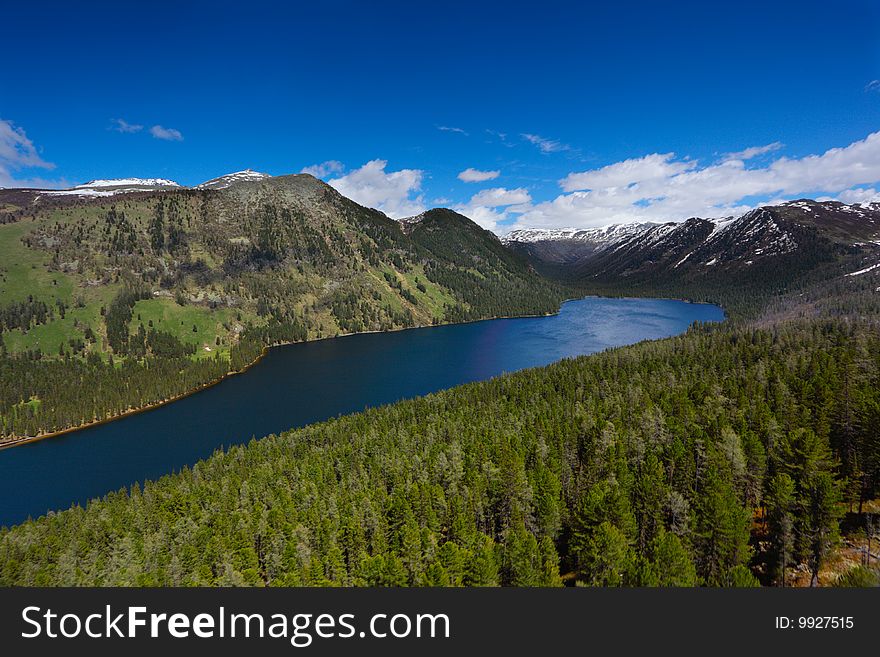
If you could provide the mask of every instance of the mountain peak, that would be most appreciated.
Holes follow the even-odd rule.
[[[612,280],[619,276],[653,282],[655,277],[672,273],[694,276],[709,268],[730,273],[740,273],[763,266],[768,271],[778,268],[803,266],[812,261],[831,262],[840,254],[860,249],[873,251],[880,242],[880,206],[862,203],[849,205],[838,202],[799,199],[784,203],[754,208],[739,216],[710,219],[694,217],[677,223],[655,224],[627,224],[598,229],[524,230],[511,231],[503,239],[507,246],[531,258],[535,265],[573,265],[582,276]]]
[[[469,230],[478,231],[484,231],[478,224],[468,217],[448,208],[432,208],[417,215],[400,219],[398,221],[405,232],[412,231],[416,226],[431,229],[439,229],[445,226],[454,225],[463,227]],[[491,233],[494,239],[498,241],[498,237],[490,231],[486,231]]]
[[[42,192],[51,196],[69,196],[88,197],[111,196],[125,193],[158,191],[183,188],[180,184],[172,180],[157,178],[120,178],[116,179],[99,179],[90,181],[65,190],[49,190]]]
[[[148,187],[152,188],[159,187],[181,187],[178,183],[172,180],[157,178],[120,178],[118,179],[103,179],[93,180],[83,184],[72,187],[74,189],[113,188],[120,187]]]
[[[204,182],[195,186],[195,189],[225,189],[236,183],[243,182],[254,182],[273,177],[271,175],[253,170],[248,168],[244,170],[230,173],[221,176]]]

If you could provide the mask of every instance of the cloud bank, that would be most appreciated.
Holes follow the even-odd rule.
[[[559,182],[564,193],[552,200],[529,207],[517,219],[517,226],[552,227],[568,226],[585,227],[632,221],[675,221],[693,216],[714,217],[742,213],[761,203],[754,199],[795,198],[799,196],[827,196],[865,199],[867,192],[856,187],[880,182],[880,131],[844,147],[828,149],[825,153],[797,158],[780,157],[762,166],[747,166],[748,160],[782,148],[777,143],[749,148],[707,165],[669,153],[655,153],[586,171],[570,173]]]
[[[403,169],[398,171],[386,172],[387,161],[377,159],[369,162],[345,175],[326,181],[343,195],[362,205],[380,210],[389,216],[397,219],[418,214],[426,209],[423,197],[418,193],[421,189],[423,171],[414,169]]]
[[[27,136],[23,128],[16,126],[12,121],[0,119],[0,187],[29,187],[52,188],[68,186],[64,180],[48,180],[38,177],[19,177],[17,173],[31,169],[51,170],[55,168],[54,164],[43,159],[34,144]]]
[[[497,231],[501,223],[510,220],[515,214],[527,211],[531,206],[532,199],[530,193],[524,188],[510,189],[500,187],[483,190],[473,195],[468,202],[454,207],[456,211],[470,218],[482,227],[490,230]]]

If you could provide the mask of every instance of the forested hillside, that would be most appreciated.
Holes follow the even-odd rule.
[[[784,571],[793,578],[799,564],[817,579],[839,543],[841,519],[858,523],[880,491],[880,335],[877,321],[830,318],[784,322],[765,328],[699,325],[680,337],[626,347],[439,393],[252,442],[153,483],[4,531],[0,535],[0,582],[5,584],[196,585],[557,585],[565,582],[592,585],[676,585],[745,586],[782,583]]]
[[[431,211],[404,231],[400,223],[347,199],[309,175],[270,177],[252,173],[215,181],[204,189],[174,188],[163,182],[159,189],[104,184],[60,193],[0,189],[4,212],[0,221],[0,442],[76,426],[183,394],[252,363],[266,345],[334,336],[343,333],[393,329],[506,315],[543,314],[555,311],[566,294],[559,285],[536,275],[522,258],[507,251],[495,236],[452,211]]]

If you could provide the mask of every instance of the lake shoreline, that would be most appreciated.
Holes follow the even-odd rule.
[[[665,299],[611,299],[591,296],[562,303],[558,311],[516,317],[458,322],[416,330],[374,331],[375,335],[333,341],[330,336],[282,349],[251,348],[246,376],[236,377],[226,361],[197,390],[174,396],[179,404],[164,400],[144,409],[130,409],[77,430],[55,432],[57,442],[34,437],[13,444],[24,448],[0,453],[0,496],[7,500],[0,515],[0,524],[11,526],[52,511],[56,511],[192,467],[219,451],[339,417],[527,370],[539,371],[560,361],[582,357],[586,367],[594,354],[638,344],[662,344],[694,327],[724,321],[724,314],[718,306]]]
[[[87,422],[60,430],[41,433],[34,436],[22,436],[0,441],[0,451],[57,437],[110,423],[134,415],[150,411],[183,399],[213,387],[234,376],[245,373],[264,359],[273,348],[298,344],[318,342],[360,335],[401,332],[402,331],[471,324],[481,322],[508,319],[522,319],[548,317],[558,315],[563,304],[580,298],[571,298],[561,301],[559,309],[551,313],[491,317],[459,322],[450,322],[439,324],[428,324],[383,330],[376,330],[342,333],[331,336],[300,341],[282,341],[263,346],[259,354],[254,360],[238,370],[231,370],[223,375],[194,388],[168,398],[129,408],[108,417]]]
[[[117,421],[130,416],[151,411],[181,400],[213,387],[234,376],[243,374],[262,361],[272,349],[296,344],[310,343],[361,335],[384,333],[394,333],[403,331],[472,324],[499,320],[539,318],[558,315],[565,303],[591,298],[601,298],[627,300],[662,299],[696,305],[714,305],[724,310],[720,304],[673,297],[649,297],[611,296],[599,294],[589,294],[582,297],[567,298],[560,302],[558,309],[551,313],[501,316],[438,324],[428,324],[390,329],[385,331],[375,330],[345,333],[302,341],[281,341],[262,347],[260,353],[252,362],[237,370],[231,370],[223,375],[194,388],[168,398],[129,408],[105,418],[98,419],[56,431],[46,432],[33,436],[22,436],[0,441],[0,451],[57,437]],[[729,319],[725,311],[723,321]]]

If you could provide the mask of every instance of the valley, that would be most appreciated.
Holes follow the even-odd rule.
[[[248,365],[273,344],[513,315],[552,315],[565,299],[587,295],[676,298],[720,304],[730,319],[720,324],[699,320],[680,335],[644,333],[587,350],[551,354],[520,366],[547,365],[504,375],[523,340],[507,346],[495,321],[425,330],[478,331],[463,364],[496,362],[477,377],[435,383],[372,400],[387,405],[339,417],[303,416],[303,428],[265,427],[274,435],[249,442],[205,421],[193,429],[215,453],[195,453],[175,475],[164,465],[140,483],[115,493],[85,492],[70,509],[0,530],[0,583],[23,585],[665,586],[860,585],[876,581],[876,568],[854,563],[852,555],[875,539],[869,522],[880,494],[880,344],[880,207],[804,200],[757,208],[737,217],[566,231],[515,231],[500,240],[455,211],[438,209],[399,222],[353,203],[311,176],[266,177],[246,171],[190,190],[160,180],[99,183],[54,194],[30,190],[3,191],[2,349],[0,409],[8,441],[100,419],[189,391]],[[173,433],[198,415],[174,415],[175,404],[135,417],[139,444]],[[118,450],[142,449],[112,432],[112,423],[90,430],[110,454],[108,468],[123,462]],[[409,358],[395,380],[419,373],[429,362],[426,353]],[[610,335],[657,320],[662,311],[610,326]],[[67,450],[80,435],[72,434],[56,444],[83,468],[89,452]],[[263,403],[239,388],[243,416]],[[12,456],[40,447],[49,461],[53,441],[7,451]],[[245,385],[248,375],[224,381],[211,394]],[[436,351],[447,370],[457,348]],[[334,339],[304,346],[336,350]],[[419,333],[359,336],[383,340]],[[314,374],[293,378],[311,389]],[[203,392],[180,404],[211,399]],[[395,347],[372,356],[392,358]],[[558,340],[545,335],[534,346]]]
[[[535,267],[552,277],[612,295],[674,296],[722,303],[734,318],[753,319],[760,315],[767,300],[806,290],[815,283],[834,280],[880,262],[880,203],[848,205],[837,202],[798,200],[774,206],[759,207],[739,217],[716,219],[691,218],[679,223],[652,224],[646,223],[585,230],[516,230],[503,237],[507,247],[528,257]]]

